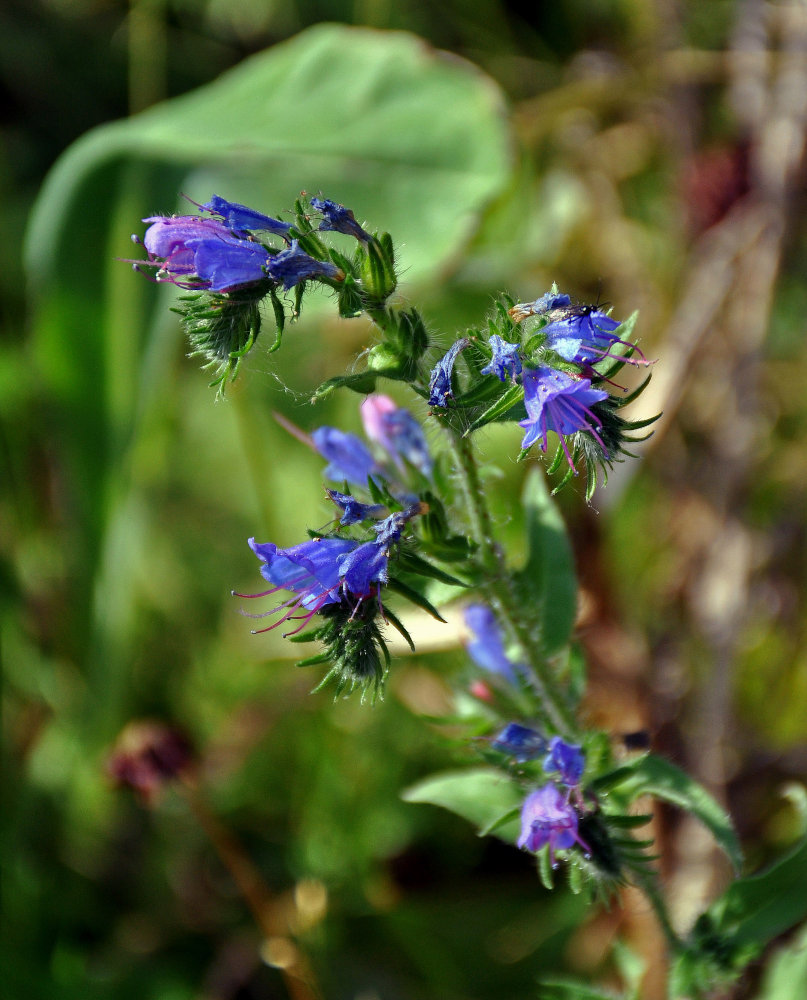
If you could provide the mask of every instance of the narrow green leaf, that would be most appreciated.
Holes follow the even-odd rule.
[[[496,402],[472,422],[465,434],[465,436],[490,423],[501,419],[523,400],[523,387],[519,385],[511,385],[504,391]]]
[[[710,831],[731,861],[736,871],[741,869],[743,858],[738,839],[729,816],[711,795],[696,781],[669,761],[649,753],[619,770],[625,775],[625,780],[618,783],[621,791],[629,794],[632,799],[648,794],[686,810],[698,818]],[[620,772],[610,775],[611,782],[617,776]],[[601,788],[603,779],[599,779]]]

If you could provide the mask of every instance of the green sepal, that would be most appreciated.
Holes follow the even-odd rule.
[[[269,348],[267,353],[272,353],[280,347],[285,326],[285,310],[274,286],[272,286],[269,292],[270,300],[272,305],[276,326],[276,335],[275,340]]]
[[[465,436],[490,423],[497,421],[516,419],[518,412],[515,408],[523,403],[524,391],[522,385],[509,385],[502,393],[497,401],[483,413],[475,419],[465,433]]]
[[[398,565],[403,571],[412,573],[439,581],[453,586],[466,587],[467,584],[430,563],[409,549],[401,549],[398,560]]]
[[[260,301],[272,286],[266,281],[225,294],[198,292],[178,297],[179,304],[171,309],[181,316],[182,325],[190,343],[189,357],[199,356],[204,359],[203,368],[215,368],[216,377],[209,384],[223,393],[227,383],[236,377],[243,358],[253,347],[261,328]]]
[[[413,653],[416,651],[414,643],[409,632],[398,618],[390,609],[385,607],[384,612],[384,616],[393,626],[405,640]]]
[[[322,383],[314,392],[311,401],[316,402],[326,397],[339,388],[348,388],[362,395],[366,395],[375,391],[378,373],[371,371],[366,371],[343,376],[335,376]]]
[[[382,305],[394,291],[397,285],[397,276],[395,270],[394,252],[391,236],[385,232],[380,239],[372,238],[366,245],[360,265],[360,275],[367,303],[370,307]]]
[[[537,869],[542,885],[549,891],[554,890],[554,878],[553,869],[550,860],[548,846],[544,846],[537,854]]]
[[[398,593],[417,606],[421,608],[441,623],[446,623],[446,621],[432,604],[420,593],[396,577],[391,577],[388,582],[387,587],[391,590]]]

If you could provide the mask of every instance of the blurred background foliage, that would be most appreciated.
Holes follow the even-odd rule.
[[[2,635],[6,801],[3,856],[4,978],[9,997],[249,1000],[288,996],[277,958],[252,920],[222,860],[249,854],[274,895],[266,907],[293,930],[327,997],[495,998],[532,996],[536,974],[560,968],[615,986],[641,977],[631,952],[646,963],[641,995],[658,997],[662,959],[649,913],[627,893],[620,910],[587,913],[580,899],[540,889],[530,858],[494,840],[481,841],[456,817],[399,801],[401,788],[437,768],[477,760],[473,749],[423,721],[451,705],[446,682],[468,683],[458,628],[414,624],[420,652],[397,661],[386,701],[375,709],[308,693],[317,675],[297,670],[279,637],[252,637],[228,590],[257,588],[248,535],[290,545],[327,520],[318,461],[275,424],[272,410],[308,429],[327,422],[358,429],[357,396],[343,395],[311,409],[307,393],[368,346],[368,329],[312,307],[271,358],[258,348],[225,402],[218,402],[184,349],[167,295],[120,265],[142,216],[179,209],[178,191],[202,201],[215,192],[276,214],[304,187],[347,202],[370,227],[389,228],[401,244],[406,296],[446,335],[481,320],[497,290],[532,300],[553,282],[584,301],[607,300],[620,318],[639,308],[643,350],[661,361],[641,408],[665,413],[640,462],[619,468],[588,510],[575,489],[560,497],[577,555],[582,594],[578,633],[590,665],[589,717],[616,734],[647,728],[656,747],[701,779],[733,812],[754,868],[796,837],[796,812],[781,790],[807,772],[807,612],[805,604],[807,477],[807,314],[804,140],[807,123],[807,11],[801,2],[557,0],[520,15],[513,3],[263,0],[8,0],[0,13],[4,140],[0,155],[2,328]],[[142,717],[178,725],[198,751],[197,787],[168,791],[150,810],[112,787],[105,763],[121,728]],[[666,881],[684,925],[727,877],[702,831],[664,811],[656,819]],[[525,469],[509,461],[489,481],[495,515],[514,559],[520,558],[519,488]],[[737,995],[785,998],[781,985],[798,960],[785,951],[766,977],[752,969]],[[479,443],[491,465],[517,450],[517,429],[494,428]],[[67,146],[89,129],[116,121],[82,139],[56,166],[33,208],[45,174]],[[420,35],[351,33],[325,23]],[[238,837],[223,845],[215,815]],[[28,219],[26,298],[21,247]],[[618,936],[631,950],[608,960]],[[425,43],[469,60],[438,58]]]

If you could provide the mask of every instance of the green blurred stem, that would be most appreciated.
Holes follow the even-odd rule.
[[[484,497],[470,440],[447,428],[452,451],[474,539],[479,545],[477,560],[486,580],[481,589],[506,631],[520,646],[527,664],[532,670],[536,688],[540,696],[545,719],[556,731],[570,737],[575,735],[578,727],[576,718],[544,657],[533,625],[523,613],[501,550],[494,537],[492,521]]]
[[[644,894],[650,903],[672,954],[678,954],[685,949],[684,943],[673,928],[667,908],[657,883],[655,874],[651,872],[641,873],[633,871],[632,876],[637,886]]]

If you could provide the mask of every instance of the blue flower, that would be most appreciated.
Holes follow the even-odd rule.
[[[140,266],[157,266],[156,280],[169,282],[187,288],[203,288],[215,292],[226,292],[267,278],[267,266],[271,258],[269,252],[259,244],[236,237],[219,221],[196,216],[157,216],[143,219],[150,224],[142,242],[149,255],[149,261],[136,263]]]
[[[541,331],[546,337],[546,346],[568,361],[583,365],[595,364],[606,359],[620,359],[632,364],[650,364],[636,345],[630,344],[616,336],[614,332],[620,325],[618,321],[597,310],[584,310],[578,313],[570,315],[548,325]],[[630,347],[639,355],[639,360],[611,353],[615,345]]]
[[[419,422],[406,408],[400,408],[390,397],[380,394],[371,394],[366,397],[361,406],[361,413],[365,431],[369,439],[378,443],[392,457],[400,471],[404,471],[404,462],[408,462],[425,476],[430,477],[432,469],[432,462],[424,432]]]
[[[537,758],[546,752],[547,742],[544,736],[537,731],[517,723],[509,723],[492,741],[491,746],[495,749],[512,757],[516,762],[521,763]]]
[[[366,487],[369,476],[378,474],[379,468],[371,453],[360,439],[354,435],[329,426],[323,426],[313,431],[311,437],[317,450],[329,463],[324,472],[327,477],[336,481],[345,480],[357,486]]]
[[[356,222],[353,211],[331,200],[314,197],[310,199],[313,209],[322,213],[324,217],[318,227],[320,231],[335,231],[354,237],[361,242],[369,242],[372,237]]]
[[[494,374],[504,383],[508,375],[515,381],[516,377],[522,372],[522,364],[519,354],[519,345],[507,342],[497,334],[493,334],[489,342],[493,352],[492,358],[488,365],[481,369],[481,374]]]
[[[262,563],[261,574],[273,587],[259,594],[235,594],[247,598],[267,596],[281,590],[291,591],[295,596],[267,613],[249,617],[262,617],[284,610],[281,618],[268,628],[258,631],[267,631],[289,619],[301,608],[306,610],[301,628],[325,605],[341,602],[342,578],[340,572],[340,559],[355,549],[359,543],[353,540],[324,538],[316,539],[285,549],[280,549],[272,543],[258,543],[252,537],[248,543]]]
[[[282,616],[272,625],[257,632],[269,631],[286,620],[302,618],[302,624],[288,634],[292,635],[301,630],[318,611],[330,604],[338,604],[351,597],[360,600],[377,596],[378,586],[388,581],[389,539],[378,539],[364,543],[349,539],[319,538],[285,549],[280,549],[272,543],[257,543],[253,537],[248,543],[262,563],[261,575],[274,586],[269,590],[256,594],[234,594],[246,598],[263,597],[281,590],[291,591],[294,596],[268,612],[248,616],[260,618],[283,611]],[[302,608],[306,612],[301,615],[295,614]]]
[[[549,754],[543,764],[544,771],[548,773],[559,772],[559,782],[569,787],[578,786],[585,767],[585,756],[580,745],[567,743],[556,735],[549,743]]]
[[[470,341],[466,337],[456,341],[431,372],[430,378],[428,403],[432,406],[446,407],[449,398],[453,398],[452,379],[453,368],[458,354],[469,345]]]
[[[360,544],[341,558],[339,568],[345,589],[361,599],[372,596],[378,591],[374,584],[384,584],[388,582],[389,548],[377,539]]]
[[[293,240],[288,248],[271,257],[267,269],[270,277],[287,290],[308,279],[320,277],[333,280],[344,280],[344,271],[329,262],[317,260],[300,249],[297,240]]]
[[[575,469],[563,436],[583,430],[593,435],[605,451],[603,443],[597,432],[602,427],[599,419],[591,409],[592,405],[609,397],[604,390],[593,389],[589,379],[577,379],[565,373],[542,365],[537,370],[525,370],[523,376],[525,396],[524,401],[528,416],[518,424],[526,431],[521,448],[525,450],[540,440],[542,450],[546,452],[548,431],[553,431],[560,436],[561,443],[570,466]]]
[[[231,202],[214,194],[210,201],[200,207],[213,214],[219,216],[230,230],[237,231],[267,231],[284,236],[291,228],[291,224],[264,215],[241,204]]]
[[[548,292],[533,302],[516,304],[508,311],[514,322],[519,323],[524,319],[534,315],[541,316],[558,309],[568,307],[572,301],[566,293]]]
[[[367,505],[361,502],[351,495],[344,494],[329,488],[326,492],[335,505],[341,508],[344,512],[340,520],[341,526],[347,526],[374,518],[386,509],[382,504]]]
[[[475,636],[467,645],[468,653],[477,665],[483,669],[495,674],[499,674],[512,683],[518,683],[514,666],[506,654],[500,628],[492,610],[484,604],[473,604],[466,607],[464,613],[465,624]]]
[[[518,847],[525,848],[529,851],[535,853],[548,844],[551,862],[554,866],[554,851],[569,848],[578,842],[587,852],[589,847],[578,836],[578,816],[576,811],[555,785],[550,783],[532,792],[524,801],[521,816],[521,833],[517,842]]]

